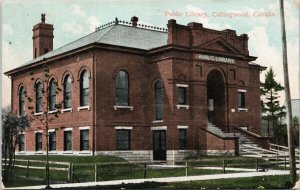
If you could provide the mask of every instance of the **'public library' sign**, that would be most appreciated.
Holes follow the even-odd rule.
[[[218,62],[228,63],[235,64],[235,60],[231,58],[222,57],[210,55],[200,54],[199,53],[198,58],[201,60],[213,61]]]

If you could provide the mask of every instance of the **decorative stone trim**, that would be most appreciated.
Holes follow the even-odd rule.
[[[162,120],[154,120],[156,121],[152,121],[152,123],[161,123],[165,121]]]
[[[69,156],[67,155],[73,156],[71,155],[85,156],[92,155],[92,151],[87,150],[81,151],[64,151],[52,150],[54,151],[49,151],[49,154],[54,155],[62,155]],[[33,151],[25,151],[23,152],[16,152],[16,155],[31,155],[42,154],[42,155],[46,154],[46,151],[37,151],[39,152]]]
[[[79,152],[77,153],[79,154],[81,154],[84,155],[82,154],[86,155],[90,155],[91,153],[91,152],[87,150],[83,150]]]
[[[248,112],[248,108],[238,108],[238,111],[241,112]]]
[[[191,107],[188,105],[177,105],[177,109],[184,108],[189,109]]]
[[[116,126],[115,129],[118,130],[131,130],[134,128],[130,126]]]
[[[131,106],[114,106],[114,110],[121,109],[130,109],[132,112],[134,107],[132,106]]]
[[[67,109],[62,109],[61,111],[62,113],[67,112],[73,112],[73,109],[71,108],[65,108]]]
[[[186,88],[190,86],[187,84],[176,84],[177,87],[185,87]]]
[[[84,110],[90,110],[90,106],[89,105],[87,106],[81,106],[77,108],[79,110],[77,111]]]
[[[48,129],[48,133],[53,132],[55,132],[55,129]]]
[[[90,126],[86,126],[82,127],[79,127],[79,130],[89,130],[90,128]]]
[[[69,151],[63,151],[62,155],[63,154],[73,154],[73,151],[71,150]]]
[[[158,126],[156,127],[151,127],[151,130],[167,130],[167,126]]]
[[[72,128],[64,128],[63,131],[72,131],[74,129]]]
[[[50,111],[47,112],[50,114],[56,113],[57,111],[57,109]]]
[[[178,125],[177,128],[180,129],[188,129],[188,126],[186,126]]]
[[[43,112],[37,112],[39,113],[34,113],[34,116],[38,116],[43,115]]]
[[[241,92],[247,92],[247,90],[245,89],[239,89],[236,91]]]

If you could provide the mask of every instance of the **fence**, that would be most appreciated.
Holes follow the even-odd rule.
[[[25,169],[25,173],[25,174],[27,178],[30,177],[30,170],[45,170],[46,168],[46,161],[38,160],[31,160],[19,159],[15,159],[15,162],[14,167],[18,168]],[[70,171],[71,169],[71,163],[65,162],[63,162],[49,161],[49,170],[56,171],[63,171],[68,172],[68,181],[72,180],[71,179]],[[4,161],[3,163],[2,161],[2,165],[5,165]],[[5,160],[3,159],[2,159],[3,161]],[[62,167],[57,167],[60,166]],[[24,175],[24,172],[22,172],[23,173]]]
[[[243,163],[236,159],[232,160],[228,159],[223,159],[221,160],[191,160],[176,162],[176,165],[157,165],[151,162],[147,163],[126,163],[122,162],[108,163],[82,164],[72,164],[71,175],[71,182],[105,181],[112,180],[145,178],[166,177],[172,177],[183,176],[198,175],[219,174],[223,173],[223,174],[235,172],[232,168],[238,169],[239,167],[249,169],[246,171],[265,171],[271,168],[278,167],[280,163],[276,162],[268,162],[258,159],[249,159],[248,163]],[[285,158],[285,162],[282,168],[286,170],[287,166],[287,162]],[[207,168],[212,167],[212,170]],[[244,171],[243,169],[238,172]]]
[[[170,165],[150,162],[146,163],[133,163],[123,162],[101,163],[77,163],[57,162],[49,161],[51,172],[61,176],[66,177],[65,182],[74,182],[107,181],[111,180],[148,178],[167,177],[216,174],[237,172],[236,169],[241,168],[248,169],[248,171],[264,171],[270,168],[278,167],[279,163],[277,162],[267,162],[260,159],[255,159],[251,158],[247,159],[243,158],[244,159],[203,159],[180,161],[175,163],[175,165]],[[25,171],[21,172],[26,174],[26,177],[34,176],[35,177],[44,177],[42,173],[38,174],[36,172],[30,173],[30,170],[36,171],[37,170],[45,170],[45,166],[42,166],[46,161],[16,159],[15,167],[17,167]],[[282,169],[286,169],[287,163],[286,158]],[[56,180],[60,179],[62,178],[56,175]],[[245,169],[238,172],[246,171]]]

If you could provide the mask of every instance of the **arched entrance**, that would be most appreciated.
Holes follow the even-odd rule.
[[[216,69],[212,70],[211,70],[207,76],[207,96],[208,116],[207,114],[208,119],[208,123],[220,128],[225,129],[225,111],[226,113],[225,104],[225,82],[222,76],[221,72]]]

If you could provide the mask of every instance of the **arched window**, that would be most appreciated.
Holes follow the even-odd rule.
[[[64,109],[71,108],[72,104],[71,91],[72,90],[71,85],[72,80],[70,75],[69,74],[65,76],[64,83]]]
[[[116,80],[116,105],[119,106],[128,106],[129,104],[129,80],[128,73],[124,71],[120,71],[117,73]]]
[[[155,85],[155,119],[158,120],[162,120],[163,118],[163,107],[164,101],[163,88],[163,84],[161,80],[157,80],[159,81],[156,81],[154,87]]]
[[[89,105],[89,75],[88,71],[83,71],[85,72],[82,72],[80,79],[80,106],[85,106]]]
[[[35,85],[36,102],[36,108],[35,112],[38,113],[42,112],[42,85],[41,81],[37,81]]]
[[[54,111],[56,108],[56,83],[54,79],[53,78],[50,82],[49,87],[49,111]]]
[[[25,114],[25,90],[23,86],[22,85],[19,89],[19,115],[22,116]]]

